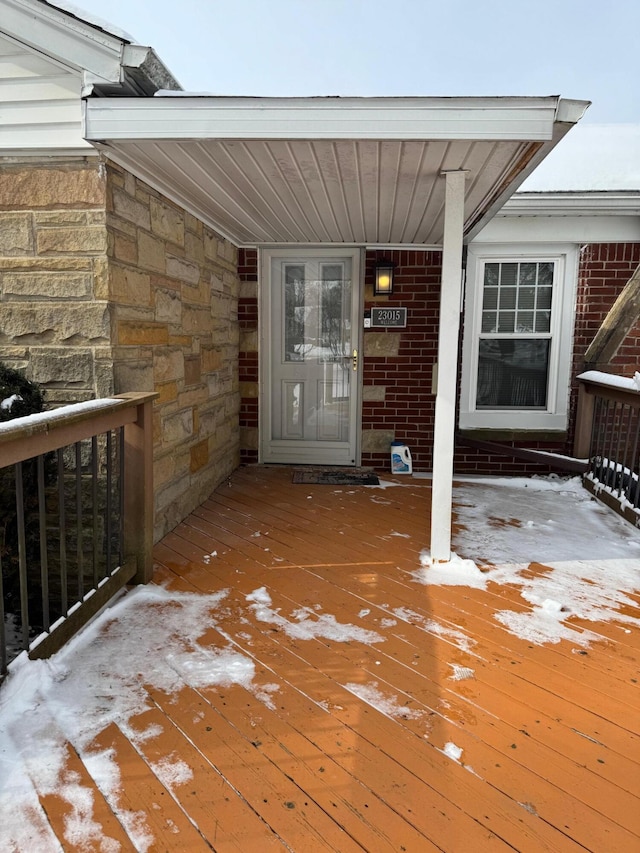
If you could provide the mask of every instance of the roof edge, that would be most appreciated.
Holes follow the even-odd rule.
[[[522,184],[533,172],[537,167],[584,115],[591,102],[568,99],[563,99],[558,95],[552,130],[552,138],[538,144],[535,150],[529,149],[524,155],[524,163],[519,170],[514,168],[515,177],[505,183],[502,188],[478,218],[472,223],[465,236],[466,242],[471,242],[504,206]]]
[[[75,12],[48,0],[2,0],[2,31],[13,39],[78,72],[83,76],[84,94],[94,90],[107,95],[151,95],[161,89],[170,90],[181,89],[180,84],[151,48],[133,44],[127,35],[118,31],[111,32],[100,24],[82,18]]]
[[[635,216],[640,215],[640,189],[620,191],[558,191],[518,192],[506,202],[499,215],[507,216],[539,215],[552,216],[624,215]]]

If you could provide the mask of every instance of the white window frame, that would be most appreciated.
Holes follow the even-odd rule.
[[[531,431],[564,431],[567,427],[578,264],[579,252],[575,244],[487,244],[471,244],[468,251],[465,301],[461,391],[459,425],[461,429],[485,429]],[[515,262],[553,262],[555,266],[550,331],[549,377],[546,409],[520,409],[514,408],[476,409],[479,341],[481,334],[485,263]]]

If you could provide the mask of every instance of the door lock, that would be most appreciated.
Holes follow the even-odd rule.
[[[357,349],[353,349],[352,360],[353,358],[353,370],[357,372],[358,364],[358,351]]]

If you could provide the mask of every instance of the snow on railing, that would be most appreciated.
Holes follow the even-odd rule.
[[[580,381],[611,388],[615,388],[640,393],[640,372],[635,372],[632,378],[623,377],[598,371],[586,371],[577,377]]]

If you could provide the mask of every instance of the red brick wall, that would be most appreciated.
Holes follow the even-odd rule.
[[[640,243],[620,243],[616,244],[595,244],[586,246],[581,253],[576,320],[574,360],[574,373],[583,369],[585,352],[615,300],[640,262]],[[627,337],[610,365],[610,371],[631,377],[638,368],[640,357],[640,323],[638,323]]]
[[[441,264],[441,252],[408,250],[389,252],[368,252],[365,261],[365,309],[378,305],[408,307],[406,329],[388,330],[385,334],[401,334],[397,355],[374,355],[367,352],[367,335],[381,330],[364,330],[363,384],[365,388],[362,416],[362,431],[385,430],[407,443],[411,449],[415,471],[430,471],[432,466],[433,424],[435,399],[431,392],[432,368],[437,358],[437,346]],[[608,311],[640,261],[640,243],[626,244],[596,244],[585,247],[581,253],[577,299],[573,377],[584,370],[584,353]],[[459,447],[456,452],[455,468],[458,473],[525,474],[549,471],[548,467],[500,455],[491,456],[474,449]],[[391,258],[396,265],[394,294],[382,303],[371,300],[374,265],[378,257]],[[609,369],[630,377],[640,366],[640,322],[625,341]],[[567,435],[547,441],[538,439],[500,440],[502,444],[540,449],[572,455],[573,423]],[[241,330],[257,330],[257,298],[240,298],[239,311]],[[240,249],[240,281],[257,281],[257,251]],[[257,382],[257,352],[240,351],[240,382]],[[241,426],[258,427],[257,397],[243,397],[241,403]],[[362,463],[385,470],[389,465],[388,448],[363,453]],[[385,399],[368,401],[366,389],[371,386],[383,386]],[[244,449],[241,457],[244,462],[257,462],[257,450]],[[575,411],[577,384],[573,381],[570,410]]]
[[[371,297],[375,264],[378,259],[391,259],[396,266],[394,277],[394,294],[383,301],[365,301],[365,308],[403,306],[407,308],[407,326],[403,329],[389,329],[386,334],[400,334],[399,354],[392,356],[372,356],[367,353],[367,336],[382,330],[364,330],[363,386],[380,386],[385,389],[384,400],[372,402],[363,401],[362,430],[389,430],[396,439],[405,441],[411,450],[414,469],[425,471],[432,468],[432,453],[435,398],[431,390],[433,364],[437,358],[438,323],[441,270],[441,251],[411,251],[368,252],[365,261],[365,294]],[[362,464],[384,469],[389,467],[389,448],[364,453],[362,457]]]
[[[254,249],[239,249],[239,259],[238,272],[241,283],[241,292],[238,303],[238,314],[241,336],[241,343],[239,355],[239,379],[241,391],[240,410],[240,427],[257,431],[259,414],[258,399],[257,394],[242,393],[242,388],[258,384],[258,358],[257,343],[258,321],[258,303],[256,287],[243,287],[242,283],[258,283],[258,252]],[[240,455],[241,464],[250,464],[258,461],[258,450],[252,447],[243,447],[241,442]],[[250,332],[255,332],[255,344],[249,349],[242,342],[251,340]]]
[[[584,355],[605,317],[640,262],[640,243],[589,244],[581,251],[578,285],[572,378],[585,370]],[[640,370],[640,321],[634,327],[624,340],[617,353],[608,366],[599,365],[598,369],[632,378],[636,370]],[[578,383],[574,380],[572,384],[570,407],[570,429],[569,440],[573,440],[573,420],[577,404]]]

